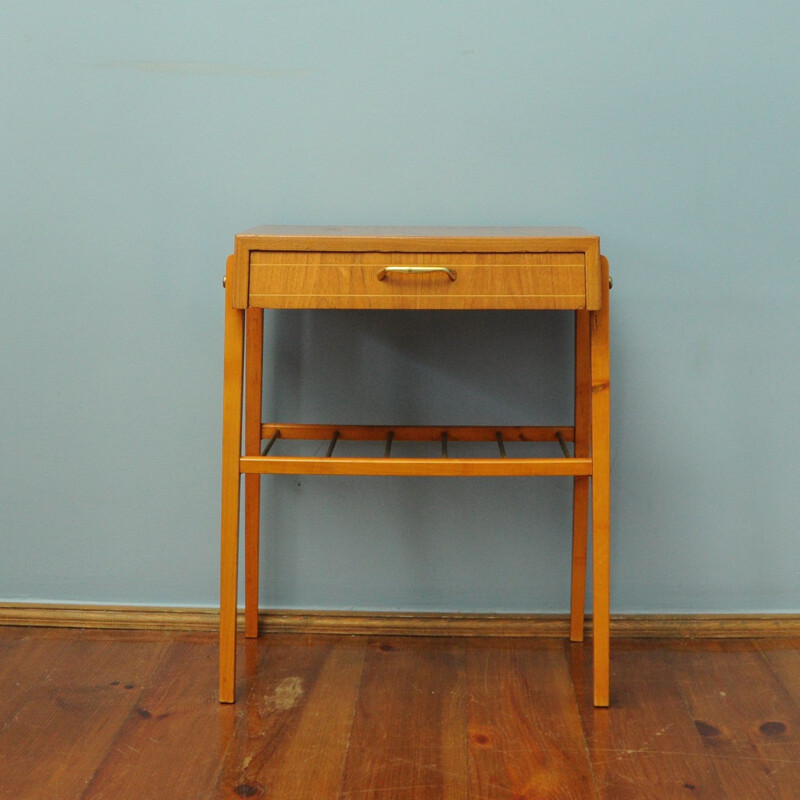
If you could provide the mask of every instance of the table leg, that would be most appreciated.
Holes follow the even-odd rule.
[[[246,313],[245,379],[245,437],[244,451],[246,455],[260,455],[262,414],[263,309],[249,307]],[[245,635],[249,638],[258,638],[259,564],[260,504],[260,474],[246,474],[245,479],[244,522],[245,532]]]
[[[585,593],[586,582],[589,493],[589,476],[576,476],[573,480],[573,522],[570,627],[570,641],[582,642],[584,637]],[[591,368],[589,311],[577,311],[575,315],[575,390],[574,413],[575,438],[574,451],[575,457],[588,458],[591,453]]]
[[[244,311],[232,306],[233,272],[233,256],[227,263],[224,360],[222,456],[220,605],[220,659],[219,694],[221,702],[235,702],[235,675],[237,612],[240,485],[239,459],[241,454],[241,421],[244,335]]]
[[[593,626],[594,706],[609,706],[610,570],[610,366],[609,343],[609,277],[607,260],[601,256],[602,308],[591,313],[590,334],[591,338],[592,428],[592,522],[593,544]]]

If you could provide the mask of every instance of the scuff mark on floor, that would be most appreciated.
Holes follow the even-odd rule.
[[[273,691],[265,697],[264,704],[265,710],[271,711],[280,710],[288,710],[295,707],[299,702],[304,693],[303,683],[302,678],[295,676],[285,678],[279,682]]]

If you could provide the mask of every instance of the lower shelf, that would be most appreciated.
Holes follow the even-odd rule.
[[[260,455],[248,454],[239,459],[240,472],[248,474],[295,474],[405,476],[588,476],[592,474],[592,458],[574,458],[565,444],[574,440],[574,428],[566,426],[495,427],[491,426],[355,426],[279,424],[264,424],[261,431],[262,439],[268,441]],[[269,455],[277,440],[313,440],[328,443],[326,455]],[[519,442],[532,443],[549,442],[560,446],[561,455],[553,457],[508,456],[505,445]],[[441,442],[439,457],[392,457],[392,447],[395,442]],[[497,454],[493,457],[451,457],[448,451],[449,444],[458,442],[495,442]],[[334,455],[337,445],[345,441],[384,443],[382,452],[364,457]]]

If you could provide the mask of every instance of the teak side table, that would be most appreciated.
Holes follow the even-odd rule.
[[[235,701],[240,475],[245,474],[245,633],[249,638],[258,636],[258,556],[261,474],[473,476],[574,476],[570,640],[583,639],[590,486],[592,511],[593,612],[592,616],[594,705],[609,705],[610,481],[609,427],[610,395],[608,262],[600,253],[598,236],[576,228],[388,228],[276,227],[262,226],[236,236],[234,252],[227,262],[224,361],[221,527],[220,702]],[[486,309],[569,310],[575,311],[575,395],[573,424],[563,426],[533,427],[484,426],[474,427],[313,425],[261,421],[263,314],[263,309]],[[270,455],[275,440],[327,440],[327,453],[319,456]],[[441,441],[441,458],[392,457],[392,441]],[[561,446],[557,457],[506,457],[505,442],[553,442]],[[465,458],[447,457],[447,443],[459,441],[495,442],[497,457]],[[336,442],[350,439],[373,443],[375,454],[369,457],[337,457]]]

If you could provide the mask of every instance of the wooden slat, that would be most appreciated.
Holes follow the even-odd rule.
[[[262,439],[269,439],[279,430],[281,439],[314,440],[327,441],[338,431],[342,440],[361,441],[385,441],[390,433],[394,441],[439,441],[443,433],[447,433],[450,442],[495,442],[498,431],[506,442],[557,442],[557,433],[561,433],[564,441],[574,441],[574,428],[570,426],[404,426],[291,424],[270,423],[262,425],[261,434]]]
[[[469,721],[469,796],[490,800],[513,798],[596,798],[575,695],[562,645],[552,640],[533,644],[503,640],[484,640],[468,644],[466,659],[466,674]]]
[[[367,653],[361,689],[356,707],[346,765],[340,791],[342,797],[357,797],[364,800],[408,800],[460,800],[466,796],[467,755],[464,743],[466,732],[466,707],[463,648],[441,640],[387,638],[371,640]]]
[[[283,474],[354,475],[415,476],[542,476],[562,476],[589,475],[592,471],[592,460],[573,458],[473,458],[469,459],[409,458],[356,458],[280,456],[240,458],[241,473]]]

